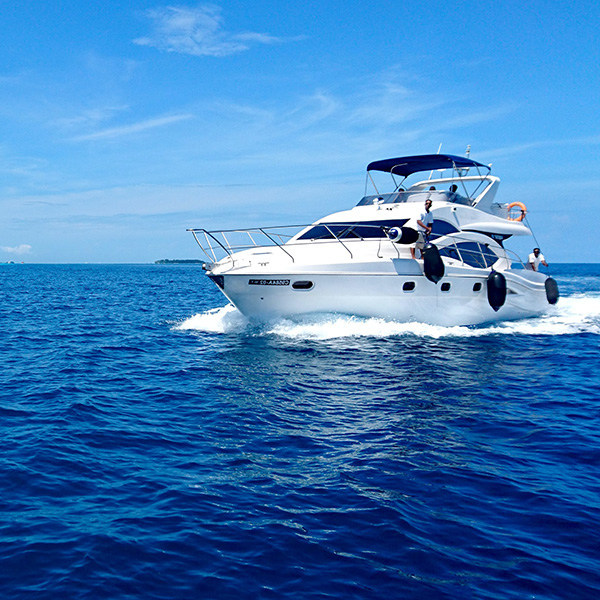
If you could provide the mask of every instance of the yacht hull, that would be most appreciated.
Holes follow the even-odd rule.
[[[246,317],[263,319],[319,313],[338,313],[387,319],[404,322],[423,322],[441,326],[473,325],[502,320],[514,320],[540,315],[549,308],[542,276],[533,281],[520,273],[512,274],[505,270],[508,291],[505,303],[496,311],[490,305],[487,293],[487,271],[478,275],[460,276],[448,276],[436,284],[421,276],[405,276],[382,274],[306,274],[289,273],[281,274],[225,274],[220,281],[223,293]]]

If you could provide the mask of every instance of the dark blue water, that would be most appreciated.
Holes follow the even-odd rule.
[[[561,265],[552,269],[564,295],[554,311],[539,319],[476,329],[445,328],[336,317],[281,322],[257,329],[244,323],[196,266],[0,265],[1,330],[0,370],[0,599],[376,598],[580,599],[600,597],[600,265]]]

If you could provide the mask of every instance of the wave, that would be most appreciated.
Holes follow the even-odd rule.
[[[287,338],[323,340],[348,337],[361,337],[384,338],[409,335],[428,338],[459,337],[479,337],[493,335],[543,335],[548,336],[586,334],[600,335],[600,294],[589,293],[564,297],[544,315],[529,319],[502,322],[481,326],[458,326],[446,327],[417,322],[406,323],[378,318],[365,318],[347,315],[325,314],[280,319],[258,325],[247,319],[232,304],[195,315],[176,325],[173,329],[223,334],[249,333],[255,335],[273,335]]]

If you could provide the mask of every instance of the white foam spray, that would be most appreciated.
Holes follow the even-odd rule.
[[[191,330],[209,333],[227,333],[239,331],[243,331],[248,325],[248,320],[232,305],[230,304],[223,307],[209,310],[203,313],[197,314],[176,325],[173,329],[180,330]]]
[[[590,293],[561,298],[557,305],[549,308],[548,313],[535,318],[495,323],[487,326],[473,327],[461,326],[445,327],[415,322],[405,323],[377,318],[365,318],[334,314],[284,318],[264,325],[258,330],[253,329],[252,333],[260,335],[273,335],[286,338],[323,340],[348,337],[362,337],[385,338],[408,335],[431,338],[456,337],[479,337],[491,335],[570,335],[586,333],[600,336],[600,294]],[[174,329],[213,333],[248,333],[253,326],[232,304],[195,315],[176,325]]]

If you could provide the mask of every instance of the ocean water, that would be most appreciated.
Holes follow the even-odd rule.
[[[556,265],[551,270],[563,293],[558,305],[542,318],[475,328],[445,328],[329,315],[254,327],[231,308],[198,266],[126,265],[1,265],[0,424],[0,597],[4,599],[291,599],[362,598],[598,599],[600,591],[600,265]]]

